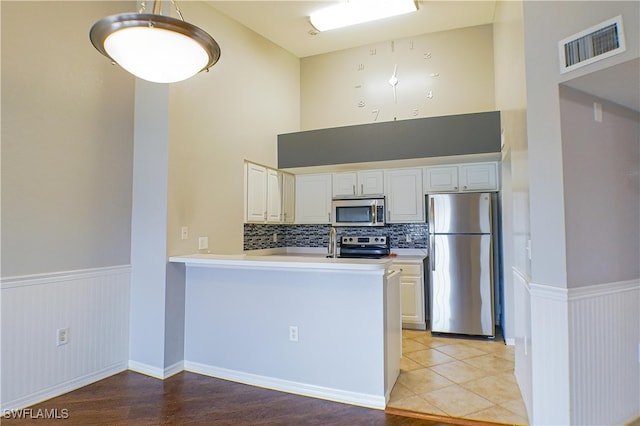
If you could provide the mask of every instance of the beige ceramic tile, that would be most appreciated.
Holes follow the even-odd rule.
[[[464,359],[464,362],[478,368],[482,369],[491,374],[501,374],[507,372],[513,373],[514,367],[513,363],[493,353],[485,355]]]
[[[437,337],[432,337],[430,333],[428,332],[422,336],[413,338],[413,340],[420,342],[431,348],[436,348],[440,346],[451,344],[451,340]]]
[[[394,401],[389,403],[388,406],[393,408],[397,408],[416,412],[432,414],[446,416],[447,413],[423,399],[417,396],[414,396]]]
[[[425,367],[429,367],[449,362],[454,362],[457,360],[435,349],[424,349],[426,350],[417,351],[404,355],[408,358]]]
[[[505,408],[519,416],[525,419],[528,419],[528,414],[525,405],[521,397],[510,401],[503,402],[499,405]]]
[[[405,354],[401,359],[400,363],[400,367],[401,371],[410,371],[424,368],[424,366],[415,361],[408,357],[408,354]],[[417,352],[412,352],[415,353]]]
[[[427,346],[419,342],[412,339],[403,339],[402,342],[402,353],[405,354],[416,351],[421,350],[427,349]]]
[[[421,337],[425,335],[426,334],[431,334],[428,332],[423,330],[419,330],[403,329],[402,332],[402,337],[405,338],[412,338]]]
[[[503,341],[491,340],[469,340],[464,342],[465,345],[470,346],[488,353],[499,351],[507,350],[511,347],[505,345]]]
[[[475,357],[487,354],[488,353],[464,344],[457,343],[455,344],[446,345],[438,347],[439,351],[444,353],[459,360],[463,360],[467,358]]]
[[[424,369],[407,372],[401,372],[397,382],[411,390],[417,394],[421,394],[453,385],[454,383],[450,380],[426,368]]]
[[[460,361],[438,365],[430,368],[432,370],[439,374],[456,383],[463,383],[478,379],[489,375],[481,369],[470,365]]]
[[[396,382],[392,390],[390,397],[390,402],[407,398],[417,395],[412,390],[400,383]]]
[[[528,421],[527,419],[517,415],[506,409],[500,406],[493,406],[486,409],[466,415],[465,418],[476,420],[488,421],[516,425],[528,425]]]
[[[421,395],[427,402],[441,409],[451,416],[458,417],[463,417],[469,414],[492,407],[493,403],[457,385],[453,385],[445,388],[440,389]]]
[[[520,397],[520,391],[518,386],[505,375],[500,375],[498,376],[490,376],[464,383],[461,386],[491,401],[495,404],[513,400]]]

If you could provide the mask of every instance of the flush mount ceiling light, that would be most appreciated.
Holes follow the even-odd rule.
[[[175,0],[171,1],[181,19],[161,15],[162,0],[154,0],[152,14],[141,13],[145,10],[145,2],[143,1],[139,12],[114,15],[106,17],[96,22],[90,30],[90,39],[95,48],[101,53],[135,76],[145,80],[157,83],[169,83],[185,80],[204,70],[207,70],[220,59],[220,49],[218,44],[208,33],[196,26],[185,22]]]
[[[417,2],[414,0],[352,0],[346,3],[342,3],[319,10],[311,14],[310,19],[311,24],[319,31],[326,31],[371,21],[413,12],[418,10]]]

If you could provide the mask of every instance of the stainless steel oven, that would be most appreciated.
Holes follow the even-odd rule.
[[[385,226],[385,196],[378,197],[366,197],[334,198],[332,201],[332,224],[335,226]]]

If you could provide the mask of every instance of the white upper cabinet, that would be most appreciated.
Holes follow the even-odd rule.
[[[458,183],[458,166],[440,166],[436,167],[425,167],[425,187],[427,193],[436,192],[453,192],[458,191],[459,186]]]
[[[473,191],[498,190],[497,167],[497,163],[493,162],[491,163],[467,164],[460,166],[460,187],[461,191]]]
[[[245,201],[246,209],[246,214],[245,221],[253,223],[281,223],[283,214],[283,173],[254,163],[245,162],[246,176],[246,197]]]
[[[331,222],[330,214],[332,197],[332,175],[328,173],[323,174],[296,175],[296,223],[326,224]]]
[[[477,163],[441,166],[431,166],[425,167],[424,182],[426,193],[451,192],[498,191],[497,164],[495,161],[485,163]]]
[[[265,222],[267,219],[267,170],[265,167],[251,163],[246,163],[246,177],[247,181],[246,188],[246,222]]]
[[[282,173],[282,222],[292,224],[295,220],[295,175],[288,173]]]
[[[384,175],[382,170],[373,170],[369,171],[332,173],[332,191],[333,197],[344,196],[378,195],[384,193]]]
[[[424,209],[424,200],[422,168],[412,168],[410,169],[397,169],[385,170],[384,174],[385,178],[386,198],[387,213],[386,222],[391,223],[400,223],[425,222]]]
[[[281,174],[277,170],[267,169],[267,222],[272,223],[277,223],[281,222],[282,201],[281,190],[282,186],[281,182],[282,182]]]

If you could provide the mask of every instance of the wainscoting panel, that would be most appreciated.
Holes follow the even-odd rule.
[[[640,353],[640,282],[632,281],[593,286],[583,289],[570,289],[569,296],[570,345],[572,357],[571,370],[571,410],[574,414],[571,424],[588,425],[624,424],[640,416]]]
[[[131,270],[129,265],[115,267],[10,278],[3,278],[1,282],[1,370],[2,400],[0,404],[3,410],[21,408],[69,391],[127,369],[128,353],[129,299]],[[57,330],[67,328],[68,340],[66,344],[57,345]]]
[[[514,302],[515,302],[514,311],[515,355],[515,375],[530,419],[531,418],[533,405],[532,396],[532,376],[531,343],[531,325],[530,296],[529,281],[526,275],[522,274],[517,268],[513,268]]]

